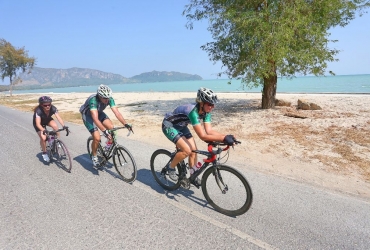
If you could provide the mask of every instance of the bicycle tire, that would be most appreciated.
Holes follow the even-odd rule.
[[[67,147],[65,146],[64,142],[59,139],[58,140],[56,143],[56,145],[53,145],[54,149],[53,156],[53,162],[56,163],[57,166],[63,169],[68,172],[71,172],[72,164],[72,160],[69,152]]]
[[[124,181],[128,183],[131,183],[136,180],[137,174],[137,167],[134,159],[130,152],[124,147],[120,145],[118,145],[114,150],[113,155],[112,153],[113,163],[114,165],[116,170],[123,180]]]
[[[223,214],[230,216],[236,216],[241,215],[247,212],[251,205],[253,200],[251,187],[246,179],[240,172],[233,168],[229,166],[225,165],[218,165],[207,169],[204,173],[202,179],[202,191],[205,198],[212,207],[217,211]],[[224,184],[223,189],[225,193],[223,193],[217,183],[216,174],[220,176]],[[209,178],[210,176],[214,176],[214,178]]]
[[[171,154],[172,153],[167,150],[163,149],[158,149],[152,154],[150,162],[151,170],[152,173],[154,178],[159,185],[163,188],[169,191],[177,190],[180,186],[180,180],[174,181],[169,178],[166,170],[165,167],[170,160],[171,158]],[[180,172],[179,163],[176,167],[176,170],[178,175],[178,177]]]

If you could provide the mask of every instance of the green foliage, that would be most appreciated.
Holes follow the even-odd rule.
[[[35,58],[31,57],[28,57],[28,53],[24,47],[18,49],[14,47],[8,42],[4,39],[0,39],[0,69],[1,79],[4,80],[8,76],[10,80],[10,90],[12,89],[12,85],[20,82],[20,78],[16,79],[18,72],[25,72],[32,69],[35,63]]]
[[[315,1],[305,0],[267,0],[263,1],[249,0],[190,0],[183,13],[188,19],[187,27],[192,29],[194,21],[208,19],[209,23],[208,29],[211,33],[214,41],[201,46],[203,50],[207,51],[211,61],[221,61],[225,70],[219,74],[225,74],[232,78],[240,79],[249,86],[256,86],[261,85],[265,87],[275,76],[293,77],[298,73],[303,74],[324,75],[328,62],[338,61],[335,57],[339,52],[337,49],[328,47],[330,43],[337,42],[329,39],[329,29],[338,25],[343,27],[356,17],[357,13],[361,15],[370,4],[369,0],[319,0]]]

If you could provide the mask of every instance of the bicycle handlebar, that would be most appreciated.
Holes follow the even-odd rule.
[[[48,135],[55,135],[59,132],[65,130],[66,130],[66,136],[68,136],[70,132],[69,128],[66,126],[62,128],[55,131],[53,130],[47,130],[46,128],[45,133]]]
[[[112,129],[111,128],[108,132],[111,134],[115,131],[117,130],[126,128],[125,126],[120,126],[122,127],[116,127]],[[130,129],[128,127],[127,130],[128,128],[129,132],[127,135],[128,137],[131,133],[131,132],[134,133],[134,130],[133,132],[132,125]]]

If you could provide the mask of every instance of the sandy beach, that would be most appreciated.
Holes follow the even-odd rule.
[[[216,105],[212,115],[212,124],[215,129],[226,134],[234,134],[242,143],[231,153],[233,160],[247,162],[245,168],[269,174],[276,175],[317,186],[370,199],[370,95],[342,94],[277,94],[277,99],[291,102],[291,106],[279,106],[273,109],[265,110],[260,109],[261,103],[261,93],[217,93],[221,103]],[[195,93],[159,92],[144,92],[142,93],[114,93],[113,96],[121,112],[127,121],[134,126],[135,134],[129,139],[141,141],[169,149],[173,148],[172,144],[165,138],[161,131],[161,122],[165,113],[172,110],[179,105],[195,101]],[[91,93],[79,93],[57,94],[49,94],[54,100],[53,104],[58,108],[63,119],[72,122],[82,124],[78,109]],[[19,94],[12,97],[0,96],[0,104],[12,106],[19,109],[30,111],[37,104],[37,100],[40,94]],[[297,109],[297,102],[299,98],[319,105],[322,110],[305,110]],[[111,111],[107,108],[106,112],[118,126],[118,123]],[[206,145],[198,139],[196,144],[201,148]]]

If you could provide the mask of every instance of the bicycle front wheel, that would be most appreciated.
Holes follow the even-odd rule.
[[[157,183],[162,187],[167,190],[172,191],[179,188],[180,187],[180,183],[179,178],[176,180],[172,180],[169,176],[167,172],[166,166],[171,159],[171,153],[168,151],[163,149],[159,149],[154,152],[151,157],[150,163],[151,167],[151,171]],[[177,176],[179,176],[179,163],[175,169],[176,169]]]
[[[225,165],[216,165],[218,166],[213,166],[205,171],[202,178],[202,191],[207,201],[216,211],[229,216],[236,216],[241,215],[248,211],[252,203],[252,191],[245,177],[237,170]]]
[[[64,143],[60,140],[59,140],[56,142],[55,151],[53,155],[53,161],[55,162],[57,166],[63,169],[68,172],[71,172],[72,164],[72,160],[69,152],[67,148]]]
[[[129,151],[124,147],[120,145],[114,149],[113,156],[113,162],[116,170],[123,180],[124,181],[128,183],[132,183],[136,179],[137,175],[137,169],[136,164],[133,157]]]

